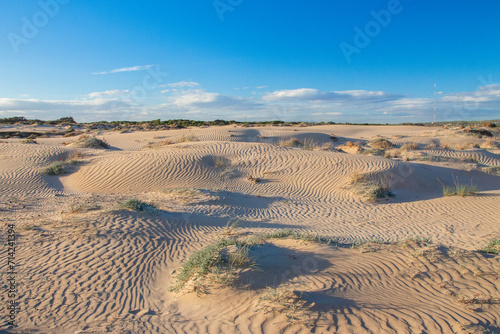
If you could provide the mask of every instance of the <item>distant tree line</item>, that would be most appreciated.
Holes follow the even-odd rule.
[[[211,121],[201,121],[181,119],[176,119],[164,120],[158,119],[147,121],[101,121],[86,123],[77,123],[73,117],[63,117],[56,120],[27,119],[23,117],[16,116],[8,118],[0,118],[0,124],[23,124],[28,125],[32,124],[49,125],[75,124],[108,125],[114,126],[123,125],[149,125],[153,127],[166,126],[177,128],[197,127],[208,126],[219,126],[235,124],[240,125],[257,126],[261,125],[284,126],[303,125],[310,126],[332,124],[357,125],[382,125],[378,123],[349,123],[351,122],[338,123],[330,121],[328,122],[287,122],[278,120],[270,121],[246,122],[241,122],[233,120],[224,120],[218,119]],[[431,123],[401,123],[398,125],[429,126],[442,126],[446,125],[463,126],[484,126],[493,127],[500,122],[500,120],[491,120],[489,121],[455,121]],[[386,122],[385,125],[391,125]]]

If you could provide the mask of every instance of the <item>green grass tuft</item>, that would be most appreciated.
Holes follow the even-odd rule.
[[[129,210],[143,212],[153,212],[157,210],[155,206],[152,204],[143,202],[137,199],[133,198],[134,199],[129,199],[125,201],[120,203],[120,207]]]
[[[169,290],[173,292],[179,292],[185,288],[188,282],[195,282],[194,289],[200,291],[199,287],[210,274],[211,280],[220,283],[229,283],[234,277],[234,272],[235,268],[243,268],[250,267],[255,263],[248,255],[249,250],[257,246],[265,244],[266,240],[275,239],[290,239],[327,244],[338,243],[338,239],[303,233],[296,232],[290,229],[284,229],[265,234],[249,237],[244,239],[228,238],[221,239],[215,243],[208,246],[192,254],[190,258],[183,264],[180,272],[176,277],[176,282]]]
[[[500,239],[493,239],[489,241],[489,242],[486,246],[481,249],[477,250],[482,253],[495,254],[499,255],[500,253]]]
[[[472,196],[476,195],[479,191],[477,186],[473,185],[471,180],[471,184],[463,184],[459,182],[458,177],[454,179],[454,184],[453,186],[449,186],[445,185],[442,183],[443,189],[443,195],[446,196],[459,196],[463,197],[468,196]]]

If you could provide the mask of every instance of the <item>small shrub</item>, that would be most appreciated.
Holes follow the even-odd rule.
[[[381,138],[380,138],[370,142],[370,146],[374,148],[382,149],[386,150],[394,147],[394,145],[389,141],[385,139]]]
[[[152,204],[143,202],[137,199],[133,198],[134,199],[129,199],[121,203],[120,202],[120,207],[129,210],[143,212],[151,212],[156,211],[156,207]]]
[[[109,145],[104,141],[88,135],[83,135],[79,137],[79,138],[75,143],[74,141],[74,146],[85,148],[105,149],[109,148]]]
[[[60,175],[64,173],[65,171],[65,162],[63,161],[55,161],[53,162],[42,170],[42,173],[47,175],[54,176]]]
[[[467,133],[477,136],[482,137],[482,136],[489,137],[493,137],[493,135],[491,131],[483,129],[465,129],[464,131]]]
[[[495,254],[499,255],[500,253],[500,239],[491,239],[488,244],[478,251],[482,253]]]
[[[83,157],[82,152],[74,151],[69,154],[67,159],[63,161],[61,160],[55,161],[46,167],[42,169],[42,173],[50,176],[54,176],[61,175],[67,173],[72,169],[69,167],[78,163],[80,158]]]
[[[35,140],[37,139],[32,138],[28,138],[23,140],[22,139],[21,143],[26,144],[37,144],[39,143]]]
[[[381,183],[371,179],[365,174],[363,174],[358,171],[354,171],[350,176],[350,183],[352,187],[353,192],[369,200],[374,200],[381,199],[389,197],[395,197],[395,195],[389,190],[388,186],[384,185]]]
[[[349,151],[355,151],[355,153],[362,153],[364,150],[362,146],[364,145],[360,142],[359,141],[355,142],[348,141],[342,146],[339,148],[347,148],[351,150]]]
[[[302,145],[302,144],[298,139],[293,137],[294,138],[284,139],[280,139],[279,144],[279,146],[286,147],[297,147]]]
[[[481,126],[491,128],[495,128],[498,126],[495,123],[491,122],[483,122],[481,125]]]
[[[198,141],[198,138],[196,136],[192,135],[183,135],[179,138],[178,142],[184,143],[185,142],[193,142]]]
[[[404,150],[416,150],[420,147],[419,146],[417,143],[413,142],[408,142],[410,143],[407,143],[401,146],[401,149]]]

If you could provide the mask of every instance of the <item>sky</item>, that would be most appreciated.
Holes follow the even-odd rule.
[[[177,119],[258,121],[263,120],[379,123],[429,122],[434,120],[434,94],[436,90],[436,121],[500,119],[500,2],[496,0],[471,1],[391,0],[360,1],[314,0],[309,1],[217,0],[149,1],[103,0],[0,0],[0,117],[24,116],[28,118],[49,119],[72,116],[79,122],[125,120]]]

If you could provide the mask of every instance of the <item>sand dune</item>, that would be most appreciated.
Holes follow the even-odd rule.
[[[463,135],[460,131],[435,127],[326,125],[311,127],[265,127],[247,128],[230,126],[124,133],[95,131],[91,134],[108,142],[110,149],[79,148],[66,144],[77,138],[37,138],[38,144],[22,144],[17,138],[0,142],[0,215],[5,223],[15,221],[20,238],[17,252],[19,301],[18,328],[6,329],[8,333],[168,333],[172,332],[283,333],[479,333],[500,330],[500,269],[498,257],[474,252],[499,235],[500,179],[495,168],[500,167],[500,149],[485,139]],[[228,220],[239,220],[238,235],[256,235],[285,228],[336,238],[338,246],[293,240],[272,240],[249,251],[257,267],[241,271],[233,286],[209,286],[210,294],[169,292],[182,265],[194,252],[224,237]],[[267,288],[280,285],[302,297],[307,309],[300,314],[301,323],[294,323],[278,312],[265,312],[260,305]],[[371,200],[354,191],[353,172],[366,176],[389,188],[395,196]],[[83,154],[80,162],[68,167],[67,173],[55,177],[40,173],[49,163],[66,159],[77,150]],[[475,197],[443,196],[443,184],[452,185],[457,179],[464,184],[473,183],[480,191]],[[371,147],[372,140],[383,137],[391,142],[398,157],[387,158]],[[157,208],[146,212],[128,211],[118,204],[135,197]],[[348,142],[359,142],[364,153],[357,154],[339,150]],[[401,242],[414,237],[431,237],[432,243]],[[364,239],[378,241],[353,248],[344,245]],[[418,149],[400,150],[402,144],[416,143]],[[7,297],[2,293],[1,311],[6,313]],[[301,144],[296,147],[285,146],[292,137]],[[249,181],[250,176],[261,179],[256,183]]]

